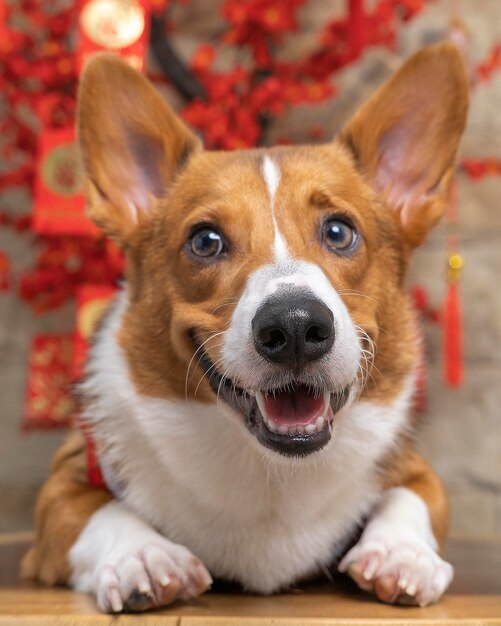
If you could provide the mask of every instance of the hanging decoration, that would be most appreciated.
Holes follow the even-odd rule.
[[[463,265],[463,259],[459,252],[458,217],[458,194],[457,181],[453,180],[451,200],[447,214],[448,237],[447,242],[448,260],[447,283],[445,302],[443,308],[444,342],[444,373],[446,382],[453,387],[459,387],[463,380],[463,345],[462,318],[459,282]]]
[[[28,379],[23,426],[26,430],[43,427],[63,427],[68,426],[76,410],[76,404],[71,391],[71,364],[73,349],[73,339],[70,333],[56,336],[48,335],[39,335],[33,340],[28,367]]]
[[[85,0],[79,5],[78,28],[77,71],[80,72],[88,56],[96,52],[104,50],[113,51],[127,60],[132,66],[141,71],[144,69],[147,52],[149,35],[149,21],[147,12],[140,2],[122,0]]]
[[[63,128],[43,130],[40,135],[38,145],[34,189],[33,220],[32,226],[34,231],[41,235],[68,235],[93,236],[97,235],[97,229],[90,221],[85,218],[85,199],[83,193],[83,186],[84,182],[78,147],[73,126]]]

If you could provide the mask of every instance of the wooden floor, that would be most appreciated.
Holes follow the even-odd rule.
[[[178,604],[164,610],[138,615],[109,616],[98,613],[92,598],[63,589],[48,589],[20,583],[17,577],[19,560],[26,549],[26,543],[22,537],[3,542],[0,536],[0,626],[34,626],[53,625],[83,626],[87,625],[142,626],[333,626],[381,625],[402,626],[422,625],[479,626],[486,624],[501,626],[501,542],[476,542],[456,540],[450,542],[448,557],[455,566],[456,576],[450,591],[438,605],[426,608],[390,607],[374,601],[370,595],[357,591],[353,585],[343,579],[331,583],[319,583],[292,593],[268,597],[258,597],[227,591],[212,592],[188,604]]]

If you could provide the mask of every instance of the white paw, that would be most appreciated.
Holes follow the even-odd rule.
[[[77,591],[94,593],[100,609],[107,612],[140,611],[164,606],[178,599],[185,600],[199,595],[210,587],[212,579],[204,565],[186,548],[168,540],[119,502],[111,501],[93,514],[70,551],[69,558],[72,569],[71,583]]]
[[[177,599],[186,600],[198,596],[208,589],[212,583],[212,579],[202,562],[183,546],[165,540],[147,544],[138,550],[127,552],[109,562],[105,562],[96,569],[94,588],[99,608],[104,612],[142,611],[167,605]]]
[[[453,576],[453,567],[441,558],[420,536],[407,535],[387,529],[384,533],[364,533],[359,541],[344,557],[339,566],[339,571],[348,573],[362,589],[375,593],[380,600],[389,603],[414,604],[425,606],[437,602],[449,585]]]

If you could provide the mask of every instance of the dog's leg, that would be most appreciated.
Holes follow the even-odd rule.
[[[165,605],[178,598],[186,599],[200,594],[210,586],[212,579],[203,565],[185,548],[168,541],[104,491],[87,486],[85,444],[81,433],[76,432],[68,440],[55,457],[50,478],[41,491],[37,505],[35,541],[22,563],[22,577],[40,580],[46,584],[72,584],[77,590],[95,593],[100,610],[117,612],[124,610],[136,611]]]
[[[399,485],[387,488],[379,505],[372,514],[358,542],[344,557],[339,566],[340,572],[347,572],[362,589],[374,592],[380,600],[391,603],[414,604],[425,606],[438,601],[452,580],[453,567],[439,556],[446,535],[448,514],[447,499],[442,483],[430,467],[417,454],[412,454],[407,463],[405,475]]]
[[[72,566],[71,582],[76,590],[95,593],[100,610],[109,612],[140,611],[167,605],[177,599],[186,600],[199,595],[210,587],[212,579],[202,562],[187,549],[166,539],[119,502],[113,501],[98,510],[91,518],[70,551],[69,559]]]
[[[90,487],[87,482],[86,453],[84,437],[80,431],[74,431],[55,455],[52,465],[50,477],[44,485],[38,497],[36,509],[36,529],[34,543],[23,560],[21,574],[23,578],[35,579],[49,585],[68,584],[71,572],[68,554],[71,547],[93,513],[112,499],[111,495],[103,490]]]

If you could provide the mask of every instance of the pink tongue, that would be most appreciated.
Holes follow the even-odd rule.
[[[297,425],[305,426],[315,422],[319,416],[325,417],[324,413],[324,396],[314,396],[312,392],[305,386],[300,386],[292,391],[281,391],[264,396],[264,403],[267,417],[272,419],[277,426],[284,425],[288,426]]]

